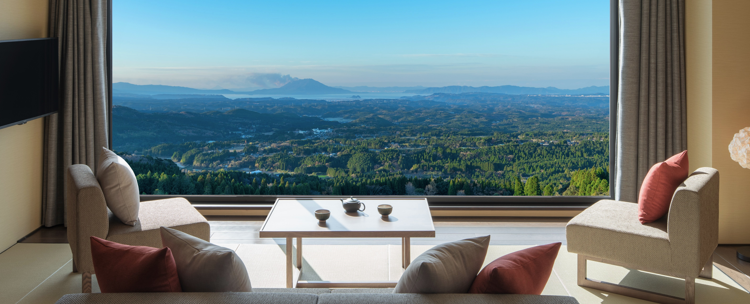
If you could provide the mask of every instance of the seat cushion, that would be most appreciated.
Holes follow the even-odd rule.
[[[625,263],[631,263],[637,265],[642,265],[644,270],[665,270],[670,265],[671,257],[671,249],[667,231],[667,218],[665,217],[654,222],[646,224],[641,224],[638,217],[638,207],[636,203],[608,200],[601,200],[585,210],[568,222],[566,229],[567,244],[569,252]]]
[[[252,292],[250,279],[246,268],[242,260],[233,250],[210,243],[172,228],[160,227],[162,245],[171,249],[176,263],[181,285],[184,292]]]
[[[271,304],[314,304],[318,303],[318,297],[316,294],[304,293],[273,293],[243,292],[191,293],[184,292],[180,293],[135,293],[101,294],[94,293],[88,294],[68,294],[59,299],[55,304],[68,304],[99,303],[103,304],[120,303],[156,304],[169,303],[192,304],[213,304],[217,303],[228,304],[266,303]]]
[[[171,198],[169,199],[141,202],[139,214],[139,219],[135,226],[129,226],[110,216],[110,225],[107,240],[130,245],[149,246],[158,248],[162,247],[161,238],[159,228],[162,226],[172,228],[189,234],[206,241],[210,241],[210,227],[207,220],[184,198]]]
[[[356,294],[346,293],[342,294],[332,293],[330,294],[319,294],[318,304],[347,304],[356,303],[379,304],[484,304],[508,303],[527,304],[578,304],[575,298],[564,296],[515,295],[509,294],[382,294],[366,293]]]

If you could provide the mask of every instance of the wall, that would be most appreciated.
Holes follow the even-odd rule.
[[[41,226],[42,157],[43,145],[43,119],[38,119],[23,125],[0,129],[0,252],[10,247],[20,239]],[[0,40],[39,38],[46,37],[47,28],[48,0],[0,0]]]
[[[691,167],[710,166],[719,170],[721,179],[720,192],[720,201],[719,242],[723,244],[750,244],[750,169],[744,169],[731,159],[728,150],[728,146],[734,134],[743,128],[750,127],[750,43],[750,1],[744,0],[687,0],[686,5],[686,28],[688,87],[688,148],[691,152]]]

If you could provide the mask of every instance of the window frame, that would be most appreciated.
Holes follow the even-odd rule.
[[[479,208],[552,210],[567,210],[584,209],[602,199],[615,199],[616,171],[617,114],[619,78],[619,32],[620,28],[618,0],[610,0],[610,95],[609,166],[609,174],[610,196],[604,196],[458,196],[404,196],[400,195],[382,196],[359,196],[369,199],[427,198],[430,207],[444,207],[470,210]],[[239,207],[243,205],[263,205],[272,204],[279,198],[326,198],[333,199],[342,198],[347,196],[322,195],[168,195],[141,195],[141,201],[146,201],[178,197],[184,197],[193,204],[218,204],[231,205]],[[112,147],[112,84],[113,80],[112,57],[112,4],[113,0],[109,0],[108,11],[107,59],[108,77],[107,89],[108,95],[107,110],[108,122],[107,126],[109,146]]]

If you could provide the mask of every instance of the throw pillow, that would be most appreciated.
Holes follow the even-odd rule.
[[[171,248],[174,255],[182,290],[186,292],[251,292],[252,288],[247,270],[243,262],[233,250],[213,244],[183,232],[171,228],[161,227],[160,230],[163,246]]]
[[[484,261],[490,241],[490,236],[482,236],[443,244],[436,246],[417,257],[406,269],[394,289],[394,293],[467,293]]]
[[[665,161],[653,165],[647,174],[641,186],[638,202],[639,208],[639,221],[643,224],[649,223],[659,219],[668,213],[672,198],[674,193],[679,186],[689,176],[689,163],[687,151],[684,151],[671,157]]]
[[[98,283],[102,293],[152,292],[180,292],[181,289],[175,261],[169,248],[163,248],[159,249],[145,246],[131,246],[109,241],[94,236],[90,237],[93,264]]]
[[[140,196],[138,185],[135,174],[125,160],[113,152],[103,147],[100,157],[100,163],[96,170],[96,176],[105,197],[107,205],[114,215],[125,224],[134,226],[138,219]]]
[[[474,281],[469,291],[471,293],[512,294],[527,294],[540,295],[550,277],[561,243],[559,242],[529,248],[511,253],[501,257],[490,263],[481,270]]]

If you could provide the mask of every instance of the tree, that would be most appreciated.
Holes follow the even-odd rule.
[[[555,193],[553,186],[550,184],[548,184],[544,187],[543,192],[544,196],[553,196]]]
[[[541,193],[538,177],[536,176],[531,176],[527,181],[525,187],[524,192],[526,196],[539,196]]]
[[[516,196],[523,196],[524,194],[524,186],[519,177],[517,176],[515,176],[514,187],[514,191],[513,195]]]
[[[448,195],[456,195],[457,193],[456,186],[455,188],[454,181],[451,181],[448,188]]]

